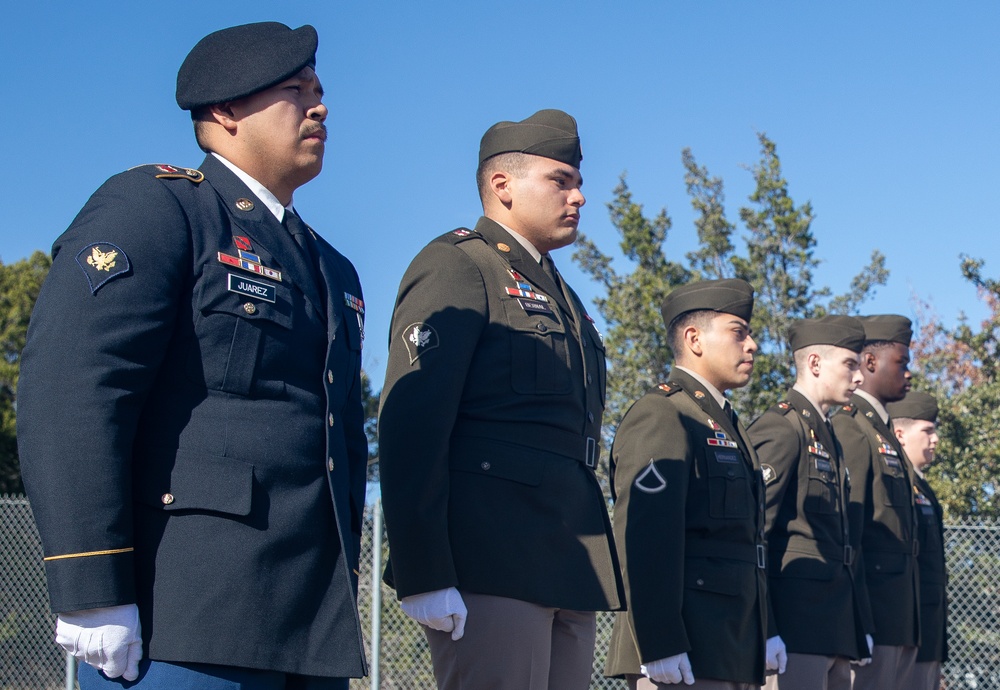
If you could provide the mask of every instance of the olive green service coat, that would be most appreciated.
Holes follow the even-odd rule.
[[[916,662],[948,661],[947,631],[947,599],[946,595],[947,577],[944,544],[943,511],[934,492],[924,478],[915,474],[915,501],[917,505],[918,529],[920,548],[918,557],[920,605],[921,641]]]
[[[840,407],[831,420],[852,480],[849,513],[853,547],[862,549],[855,568],[859,584],[863,581],[862,598],[867,598],[872,618],[865,621],[865,629],[872,635],[876,645],[899,646],[917,646],[920,641],[920,623],[918,606],[917,535],[913,485],[914,472],[894,435],[869,403],[855,394],[850,404]]]
[[[383,503],[391,558],[386,578],[401,597],[450,587],[573,610],[617,610],[624,604],[624,592],[605,499],[594,473],[605,394],[604,344],[579,299],[568,287],[556,285],[513,237],[493,221],[482,218],[473,231],[461,229],[435,239],[413,260],[401,283],[391,327],[387,373],[380,409],[380,458]]]
[[[766,485],[766,516],[768,551],[768,589],[777,629],[790,653],[841,656],[856,659],[869,656],[853,572],[853,550],[850,545],[847,510],[850,482],[843,461],[840,447],[821,414],[804,395],[793,389],[788,392],[786,399],[770,408],[749,427],[748,432],[760,460]]]
[[[764,488],[756,455],[744,430],[732,423],[707,390],[694,378],[675,368],[667,383],[645,395],[630,408],[618,429],[612,452],[613,487],[617,498],[614,514],[615,535],[625,575],[629,611],[616,617],[606,670],[607,675],[639,674],[641,664],[687,652],[695,678],[762,684],[764,677],[767,608],[763,542]]]

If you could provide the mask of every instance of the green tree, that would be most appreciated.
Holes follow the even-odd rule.
[[[605,338],[610,366],[605,429],[612,435],[629,404],[667,376],[671,359],[659,310],[661,301],[674,287],[695,280],[738,277],[749,281],[757,292],[752,326],[760,348],[751,385],[734,393],[734,401],[745,416],[758,414],[778,400],[792,381],[791,358],[786,345],[787,328],[792,319],[821,315],[828,312],[851,313],[888,277],[882,254],[874,252],[868,265],[853,279],[849,293],[831,298],[830,289],[814,287],[814,270],[820,261],[814,257],[816,242],[810,227],[814,216],[811,204],[796,205],[790,195],[774,142],[760,133],[761,159],[751,170],[757,185],[739,214],[747,233],[741,237],[746,251],[739,254],[733,240],[737,227],[726,218],[723,181],[698,164],[688,148],[682,152],[685,186],[696,215],[694,222],[699,247],[685,256],[684,264],[668,260],[664,248],[672,222],[664,209],[652,220],[644,215],[642,205],[634,201],[623,174],[615,193],[615,199],[608,204],[611,220],[620,237],[619,247],[633,270],[628,274],[613,270],[611,256],[602,252],[589,238],[581,237],[573,260],[605,289],[605,296],[594,301],[607,326]]]
[[[881,252],[873,252],[870,263],[852,280],[850,293],[832,299],[829,287],[814,287],[814,271],[821,262],[815,257],[816,240],[811,229],[814,213],[810,202],[797,206],[789,194],[788,184],[783,175],[775,144],[762,133],[758,133],[762,159],[751,169],[757,186],[749,198],[751,205],[740,208],[739,215],[747,230],[745,257],[734,256],[732,260],[736,275],[750,282],[755,290],[755,306],[752,327],[760,349],[755,359],[754,377],[750,385],[733,393],[735,404],[743,410],[758,414],[780,399],[794,378],[791,353],[787,344],[788,327],[796,319],[817,317],[829,312],[852,313],[877,285],[884,284],[888,275]]]
[[[367,481],[372,482],[379,482],[378,465],[378,438],[377,423],[379,400],[379,394],[373,391],[370,378],[366,372],[362,371],[361,377],[362,393],[362,402],[364,410],[364,428],[368,443],[368,462]]]
[[[962,273],[976,288],[989,309],[989,314],[975,330],[963,316],[955,329],[946,329],[935,315],[931,315],[921,327],[911,349],[914,361],[915,385],[936,395],[939,405],[938,431],[940,439],[935,462],[927,472],[928,479],[939,498],[949,519],[965,516],[1000,517],[1000,434],[1000,281],[983,277],[981,260],[963,258]]]
[[[615,199],[608,204],[612,222],[621,236],[620,249],[634,267],[630,274],[619,273],[612,266],[612,258],[605,254],[587,237],[580,235],[573,257],[580,267],[604,288],[605,296],[595,299],[595,306],[609,327],[604,339],[609,363],[609,379],[605,418],[605,431],[611,434],[630,404],[664,376],[669,364],[666,330],[660,316],[659,305],[672,288],[690,280],[690,271],[666,258],[662,248],[672,224],[665,208],[651,221],[644,215],[642,205],[635,203],[623,175],[614,191]]]
[[[29,318],[42,283],[51,265],[51,258],[45,253],[36,250],[30,257],[8,265],[0,264],[0,369],[0,494],[23,493],[23,487],[20,476],[16,440],[16,393],[19,375],[20,356],[25,343]]]

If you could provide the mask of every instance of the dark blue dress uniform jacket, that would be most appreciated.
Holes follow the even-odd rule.
[[[53,266],[36,304],[22,360],[18,402],[19,449],[25,483],[43,542],[52,609],[57,612],[138,603],[146,657],[158,660],[211,663],[332,677],[361,676],[366,670],[355,600],[367,453],[360,389],[362,329],[360,285],[352,264],[321,239],[314,240],[320,272],[266,207],[221,162],[209,155],[199,172],[165,166],[142,166],[111,178],[97,191],[53,248]],[[220,255],[239,258],[241,248],[271,272],[264,276],[223,263]]]

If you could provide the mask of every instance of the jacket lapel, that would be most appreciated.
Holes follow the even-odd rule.
[[[544,271],[538,262],[502,227],[490,219],[482,217],[474,229],[485,238],[490,246],[496,250],[511,266],[515,270],[540,291],[555,301],[563,311],[573,318],[574,313],[558,285],[553,282]],[[507,246],[510,251],[503,251],[497,247],[501,244]]]
[[[307,301],[320,317],[323,313],[319,306],[321,302],[310,262],[285,228],[239,178],[214,156],[209,154],[200,169],[226,207],[240,233],[253,240],[257,254],[267,253],[273,260],[273,266],[267,266],[282,271],[282,282],[291,283],[304,293]],[[246,204],[236,204],[239,199],[248,199],[254,202],[249,209]]]
[[[685,372],[673,367],[667,381],[679,382],[682,387],[706,414],[706,425],[710,420],[717,424],[727,435],[738,443],[745,459],[751,466],[756,467],[756,454],[751,450],[753,447],[750,441],[744,434],[742,429],[734,426],[728,415],[719,405],[711,393],[696,379]]]

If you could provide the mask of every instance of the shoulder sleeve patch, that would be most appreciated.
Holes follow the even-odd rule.
[[[412,366],[420,356],[427,352],[440,346],[439,337],[434,328],[428,324],[421,322],[411,324],[404,329],[401,336],[403,340],[409,356],[409,361]]]
[[[93,295],[96,294],[101,287],[111,280],[126,274],[130,271],[131,267],[127,256],[123,250],[114,244],[106,242],[97,242],[85,247],[74,257],[86,276]]]
[[[768,464],[761,464],[761,471],[765,485],[769,485],[776,481],[778,477],[776,472],[772,466]]]

